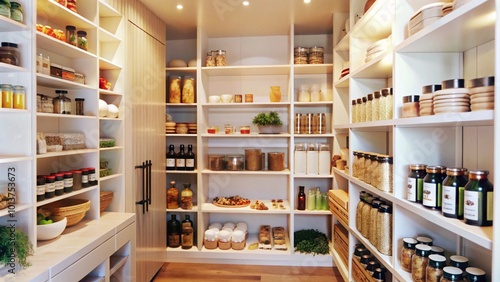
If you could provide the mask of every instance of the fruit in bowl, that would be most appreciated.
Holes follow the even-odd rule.
[[[55,238],[62,234],[66,227],[67,223],[67,218],[60,216],[46,216],[45,213],[39,212],[37,215],[37,240],[50,240]]]

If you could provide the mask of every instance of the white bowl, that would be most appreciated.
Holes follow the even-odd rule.
[[[233,95],[229,94],[223,94],[222,93],[221,98],[222,103],[231,103],[233,99]]]
[[[59,236],[65,230],[67,223],[67,219],[68,218],[64,217],[63,218],[51,224],[41,225],[37,225],[37,240],[50,240],[55,238]]]
[[[209,103],[220,103],[221,97],[217,95],[212,95],[208,97]]]

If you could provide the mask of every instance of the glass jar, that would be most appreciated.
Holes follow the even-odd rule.
[[[37,201],[43,201],[45,198],[45,178],[42,176],[37,176],[37,187],[36,189]]]
[[[409,95],[403,97],[403,101],[402,116],[403,118],[418,117],[419,115],[420,109],[419,102],[420,96],[418,95]]]
[[[182,80],[182,94],[181,92],[182,97],[181,99],[182,103],[195,103],[196,92],[195,91],[195,78],[192,76],[184,76]]]
[[[226,56],[226,50],[216,50],[215,52],[215,56],[216,66],[225,66],[227,65]]]
[[[357,113],[358,107],[357,109],[357,104],[356,100],[352,100],[351,103],[351,121],[352,123],[356,123],[358,122],[357,117]]]
[[[13,89],[12,85],[8,84],[3,84],[2,87],[2,102],[1,104],[2,108],[13,108],[14,103],[13,100]]]
[[[351,167],[351,173],[352,177],[357,177],[359,169],[359,152],[357,151],[353,151],[353,161]]]
[[[324,113],[319,113],[315,115],[313,115],[312,120],[312,133],[315,134],[325,134],[326,132],[326,114]]]
[[[435,254],[431,254],[430,256],[429,254],[429,261],[428,265],[426,269],[426,282],[439,282],[441,278],[443,275],[443,269],[446,265],[446,257],[439,255]]]
[[[376,91],[373,93],[374,97],[372,101],[372,109],[371,111],[372,115],[371,120],[373,121],[377,121],[380,119],[379,116],[379,112],[380,108],[379,104],[381,95],[380,91]]]
[[[374,154],[370,153],[365,153],[364,158],[364,171],[362,179],[365,183],[370,184],[371,181],[370,176],[370,170],[371,164],[373,157]]]
[[[13,108],[18,109],[26,109],[26,95],[24,86],[16,85],[13,88]]]
[[[53,107],[54,113],[61,114],[71,114],[71,99],[66,97],[67,91],[65,90],[55,90],[55,93],[59,96],[53,99]]]
[[[307,114],[303,114],[301,118],[301,134],[312,134],[312,124],[313,114],[311,113],[305,113]]]
[[[360,156],[359,165],[359,169],[358,178],[361,182],[362,181],[364,180],[365,166],[365,158],[369,156],[369,154],[365,152],[360,152],[359,151],[358,156]]]
[[[82,171],[80,170],[74,170],[70,171],[73,173],[73,190],[76,191],[81,189],[82,187]]]
[[[86,188],[90,187],[89,178],[89,173],[88,169],[84,168],[85,169],[81,169],[82,175],[82,188]]]
[[[392,251],[392,207],[389,205],[385,205],[383,204],[379,206],[377,217],[378,242],[377,244],[379,252],[385,255],[391,255]]]
[[[84,110],[84,98],[75,98],[76,111],[76,115],[84,115],[85,111]]]
[[[13,65],[19,66],[20,64],[20,53],[18,48],[18,44],[9,42],[3,42],[1,43],[0,52],[0,62]]]
[[[66,28],[66,42],[71,45],[76,46],[77,46],[77,40],[76,27],[71,25],[67,25]]]
[[[368,238],[369,227],[370,225],[369,217],[371,208],[371,204],[374,199],[373,197],[369,197],[365,200],[366,204],[367,205],[363,206],[361,218],[361,230],[360,232],[363,237]]]
[[[410,172],[407,177],[407,197],[406,197],[408,201],[422,203],[423,199],[423,179],[426,174],[426,165],[420,164],[413,164],[409,166]]]
[[[356,223],[356,229],[359,231],[357,232],[361,232],[362,218],[362,211],[364,206],[366,205],[365,200],[364,202],[366,192],[364,191],[363,191],[359,193],[359,201],[356,208],[356,220],[355,225]]]
[[[377,218],[379,206],[382,204],[382,200],[373,200],[371,204],[371,207],[369,215],[369,225],[368,240],[377,248],[378,237],[379,235],[377,223]]]
[[[244,170],[244,156],[242,155],[228,155],[226,159],[226,169],[230,171],[240,171]]]
[[[304,47],[295,47],[294,50],[294,64],[307,64],[308,62],[308,48]]]
[[[426,175],[423,179],[423,197],[422,202],[423,206],[428,208],[440,210],[442,205],[442,177],[441,172],[447,168],[440,166],[426,166]]]
[[[178,203],[179,199],[178,196],[178,191],[176,187],[176,182],[174,181],[170,181],[170,187],[167,191],[167,209],[176,209],[179,207]]]
[[[301,113],[297,113],[295,114],[294,125],[294,134],[301,134],[301,123],[302,115]]]
[[[1,2],[0,3],[0,16],[5,16],[3,17],[10,18],[11,16],[11,3],[8,1],[3,1]]]
[[[484,170],[469,171],[469,182],[465,185],[464,200],[464,216],[466,224],[478,226],[492,226],[493,222],[493,196],[494,191],[493,184],[487,179],[489,172]]]
[[[211,51],[207,52],[205,63],[206,67],[212,67],[216,66],[216,63],[214,51]]]
[[[417,240],[413,238],[403,238],[403,247],[401,253],[401,265],[402,269],[408,272],[411,272],[412,264],[412,258],[415,253],[415,249],[417,244],[418,244]]]
[[[45,197],[46,199],[51,198],[55,196],[55,176],[53,175],[49,175],[45,176]]]
[[[431,246],[433,245],[433,239],[425,236],[420,236],[416,237],[416,239],[419,245],[420,244]]]
[[[447,266],[443,268],[443,276],[440,281],[441,282],[463,282],[463,271],[460,269],[456,267],[451,266]]]
[[[392,96],[393,92],[392,88],[385,88],[380,90],[381,94],[381,95],[379,103],[379,120],[388,120],[393,118],[393,105]]]
[[[324,48],[319,46],[314,46],[316,47],[311,47],[309,48],[308,61],[309,64],[323,64],[324,62]]]
[[[307,85],[302,85],[299,87],[298,96],[298,102],[310,102],[311,100],[311,93],[310,93],[308,88]]]
[[[465,176],[465,172],[463,168],[446,168],[446,174],[447,176],[444,180],[442,184],[443,188],[442,205],[442,214],[446,217],[462,219],[464,215],[463,204],[465,185],[467,184],[467,180]]]
[[[438,246],[433,246],[435,245],[431,246],[431,254],[436,254],[444,256],[445,255],[444,250],[444,249]]]
[[[183,184],[184,188],[181,192],[181,208],[185,210],[191,210],[193,207],[193,192],[190,187],[191,187],[191,184],[189,183],[185,183]]]
[[[366,122],[366,109],[367,97],[362,97],[362,103],[360,109],[361,109],[360,114],[360,122]]]
[[[377,158],[378,165],[377,167],[377,171],[374,175],[377,184],[376,188],[384,192],[391,193],[393,192],[393,157],[386,155],[379,155]]]
[[[53,175],[56,177],[55,178],[55,183],[54,181],[55,187],[55,195],[58,196],[63,195],[64,193],[64,174],[58,173]]]
[[[366,110],[366,121],[372,121],[372,109],[373,94],[369,94],[367,95]]]
[[[19,2],[11,2],[11,6],[10,11],[11,13],[10,18],[15,21],[22,23],[24,19],[22,6],[21,5]]]
[[[428,263],[428,256],[430,255],[431,247],[427,245],[419,244],[415,246],[415,253],[412,258],[412,265],[411,270],[412,278],[414,282],[425,282],[426,274],[426,270]]]
[[[449,265],[460,269],[464,272],[466,268],[469,267],[469,259],[466,257],[458,255],[451,255],[449,259]]]
[[[88,174],[89,182],[90,186],[94,186],[98,184],[98,182],[95,168],[93,167],[89,167],[88,170]]]
[[[281,93],[280,86],[271,86],[270,88],[270,92],[269,96],[270,98],[270,102],[281,102]]]
[[[175,75],[169,77],[170,81],[169,86],[169,90],[168,103],[181,103],[181,77],[179,76],[175,76]]]
[[[467,282],[486,282],[486,272],[483,270],[479,268],[473,267],[467,267],[465,271],[464,280]]]
[[[86,51],[88,50],[88,46],[87,33],[84,31],[80,31],[82,30],[78,31],[77,32],[77,47]]]
[[[356,101],[357,104],[356,109],[356,120],[358,123],[361,122],[362,100],[361,98],[357,98]]]
[[[63,173],[64,177],[64,193],[69,193],[73,191],[73,173],[69,171],[67,171]]]
[[[310,101],[313,102],[319,102],[321,99],[321,91],[318,85],[315,84],[311,86],[310,91]]]

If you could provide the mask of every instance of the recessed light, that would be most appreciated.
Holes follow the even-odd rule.
[[[183,5],[181,4],[177,4],[176,8],[179,10],[182,10],[183,9]]]
[[[247,6],[251,3],[248,1],[244,1],[241,3],[245,6]]]
[[[307,4],[311,2],[311,0],[304,0],[304,4],[305,3]]]

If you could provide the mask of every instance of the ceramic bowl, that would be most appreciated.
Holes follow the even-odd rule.
[[[221,97],[218,95],[212,95],[208,97],[209,103],[220,103],[221,101]]]
[[[222,93],[221,98],[222,103],[231,103],[233,99],[233,95],[229,94],[223,94]]]
[[[55,238],[62,234],[62,233],[65,229],[67,225],[67,219],[66,217],[62,217],[57,220],[51,224],[41,225],[37,225],[37,240],[50,240]],[[58,219],[54,219],[52,220],[56,220]]]

